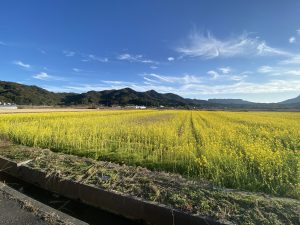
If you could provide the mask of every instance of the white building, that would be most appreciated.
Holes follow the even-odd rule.
[[[146,109],[146,106],[135,106],[136,109]]]
[[[0,102],[0,110],[11,109],[17,109],[17,105],[13,103],[10,103]]]

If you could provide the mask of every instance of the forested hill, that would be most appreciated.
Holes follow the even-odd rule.
[[[36,86],[30,86],[17,83],[0,81],[0,102],[6,102],[15,103],[19,105],[91,105],[91,104],[108,106],[115,105],[134,105],[157,106],[183,107],[187,106],[194,107],[198,106],[207,107],[211,107],[217,105],[203,100],[190,99],[186,99],[171,93],[161,94],[153,90],[142,92],[138,92],[128,88],[117,90],[91,91],[82,94],[72,93],[55,93]]]
[[[40,88],[36,86],[30,86],[12,82],[8,82],[0,81],[0,101],[2,102],[6,102],[15,103],[21,105],[30,105],[28,104],[37,105],[55,105],[61,103],[61,100],[64,98],[65,94],[59,94],[47,91],[47,90]]]

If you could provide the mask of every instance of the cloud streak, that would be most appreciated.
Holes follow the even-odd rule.
[[[210,77],[211,80],[225,80],[240,81],[244,80],[248,77],[247,72],[244,72],[240,74],[230,74],[231,70],[231,68],[229,67],[223,67],[225,68],[221,68],[217,69],[222,72],[221,73],[217,71],[213,70],[208,71],[207,73]]]
[[[189,57],[200,57],[206,59],[210,59],[219,57],[224,58],[247,56],[290,56],[291,54],[285,51],[275,48],[268,46],[265,41],[261,41],[258,37],[253,38],[246,33],[234,38],[222,40],[215,37],[209,32],[205,35],[195,32],[190,35],[185,43],[181,46],[175,49],[178,52],[184,56]]]
[[[63,53],[66,57],[71,57],[75,56],[76,53],[73,51],[64,50]]]
[[[183,84],[200,83],[202,82],[201,78],[197,76],[191,75],[186,74],[181,76],[169,76],[161,75],[153,73],[148,73],[150,74],[143,74],[145,80],[151,83],[161,83],[166,82],[164,83]]]
[[[117,56],[117,59],[123,61],[127,61],[132,63],[137,62],[137,63],[154,64],[159,64],[158,62],[150,59],[146,59],[143,55],[139,54],[140,55],[133,55],[126,53],[122,54],[121,54]]]
[[[87,61],[94,61],[103,63],[107,63],[109,61],[108,58],[104,57],[104,58],[96,56],[92,54],[89,54],[87,57]]]
[[[293,36],[291,37],[290,37],[288,41],[290,42],[288,43],[295,43],[296,42],[296,38]]]
[[[74,68],[72,69],[73,71],[78,73],[84,71],[82,69]]]
[[[218,69],[224,74],[227,74],[231,72],[231,68],[229,67],[222,67]]]
[[[274,76],[288,76],[286,75],[293,76],[300,76],[300,69],[294,68],[288,68],[275,66],[275,67],[265,65],[260,67],[257,70],[257,72],[264,74],[266,74]]]
[[[23,68],[27,69],[31,68],[31,65],[24,63],[21,61],[15,61],[12,63]]]
[[[64,78],[51,75],[50,75],[45,72],[41,72],[39,73],[32,76],[32,77],[39,80],[48,81],[60,81],[65,80]]]
[[[219,94],[251,94],[274,93],[279,93],[298,90],[300,89],[300,80],[272,80],[264,83],[260,83],[242,82],[244,81],[233,83],[235,84],[223,85],[215,85],[211,86],[207,85],[198,85],[188,86],[190,87],[188,88],[193,90],[193,94],[202,94],[206,95]]]
[[[293,56],[292,56],[287,59],[280,61],[279,64],[287,65],[290,64],[300,64],[300,55],[295,55]]]

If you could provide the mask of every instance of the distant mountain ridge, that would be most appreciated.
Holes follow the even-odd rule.
[[[224,104],[235,105],[233,104],[241,105],[258,104],[253,102],[242,100],[244,99],[208,99],[208,103],[209,102],[220,104]]]
[[[144,92],[138,92],[132,89],[128,88],[117,90],[91,91],[79,94],[77,93],[55,93],[36,86],[32,86],[11,82],[0,81],[0,102],[13,103],[20,105],[64,105],[68,106],[77,105],[100,105],[107,106],[118,105],[122,106],[131,105],[141,105],[157,107],[161,106],[174,107],[180,107],[213,108],[246,108],[253,109],[257,108],[266,109],[289,108],[300,108],[300,96],[278,103],[256,103],[247,101],[240,99],[215,99],[203,100],[184,98],[178,95],[171,93],[162,94],[155,91],[156,90],[151,90]]]
[[[278,103],[281,104],[295,104],[300,103],[300,95],[294,98],[290,99],[289,99]]]

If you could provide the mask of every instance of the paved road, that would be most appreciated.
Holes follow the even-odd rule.
[[[45,222],[35,216],[31,213],[21,208],[19,204],[14,200],[7,199],[0,191],[0,224],[3,225],[47,225],[49,224]]]

